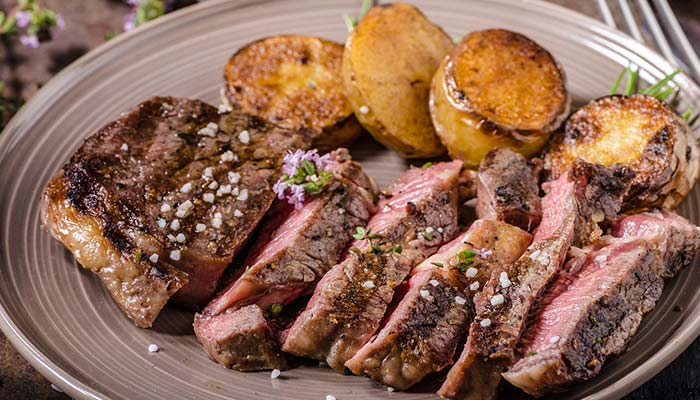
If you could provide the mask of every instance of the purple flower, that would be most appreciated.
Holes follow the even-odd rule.
[[[39,47],[39,41],[37,36],[35,35],[23,35],[21,36],[20,37],[20,42],[23,46],[34,49]]]
[[[479,249],[476,249],[475,251],[480,258],[485,259],[492,255],[493,251],[490,249],[483,248]]]
[[[125,21],[123,27],[123,31],[127,32],[134,29],[136,26],[135,21],[135,17],[136,15],[134,11],[132,11],[125,17]]]
[[[303,186],[299,185],[292,185],[291,190],[292,188],[292,195],[289,200],[289,204],[294,204],[296,209],[302,208],[305,197],[305,190]]]
[[[304,159],[305,159],[305,152],[301,150],[297,150],[293,153],[289,152],[284,156],[283,161],[284,162],[282,170],[284,174],[290,177],[294,175]]]
[[[137,7],[140,1],[141,0],[126,0],[126,3],[131,6],[133,7]]]
[[[65,29],[65,20],[61,14],[57,14],[56,17],[56,23],[55,27],[57,31],[61,31]]]
[[[286,192],[289,187],[289,184],[281,179],[280,178],[273,186],[273,192],[276,193],[279,199],[284,199],[285,197]]]
[[[24,28],[28,26],[30,23],[31,18],[31,14],[29,12],[25,11],[19,11],[15,14],[16,26],[20,28]]]

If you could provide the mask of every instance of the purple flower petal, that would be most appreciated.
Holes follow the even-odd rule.
[[[38,48],[39,46],[39,41],[37,36],[35,35],[24,35],[20,36],[20,43],[24,46],[30,48]]]
[[[56,24],[55,28],[59,31],[61,31],[65,29],[65,21],[62,15],[61,14],[57,14],[56,17]]]
[[[28,26],[30,22],[31,18],[31,14],[29,12],[25,11],[18,11],[15,15],[15,20],[16,26],[20,28],[24,28]]]

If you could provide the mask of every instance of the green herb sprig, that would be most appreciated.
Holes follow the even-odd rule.
[[[460,252],[456,255],[456,264],[455,268],[461,272],[465,272],[470,265],[474,263],[474,257],[477,253],[470,249],[467,249]]]
[[[357,226],[355,232],[352,236],[357,240],[366,240],[372,252],[376,254],[380,254],[382,250],[379,243],[372,241],[383,238],[381,234],[373,233],[372,234],[371,229],[367,229],[363,227]],[[401,253],[402,249],[399,245],[397,249],[398,251],[394,252]],[[392,252],[394,249],[392,247]]]
[[[321,193],[325,187],[331,180],[333,175],[332,172],[324,170],[318,170],[315,164],[312,161],[304,159],[299,167],[292,176],[283,176],[282,180],[290,185],[299,185],[303,186],[305,191],[310,194],[317,195]],[[310,178],[315,176],[315,180]]]
[[[347,14],[343,15],[343,19],[346,26],[348,32],[352,32],[357,24],[366,14],[374,4],[374,0],[363,0],[361,7],[360,12],[357,18],[354,17]]]

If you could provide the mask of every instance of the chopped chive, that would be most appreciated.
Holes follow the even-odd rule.
[[[434,164],[431,162],[427,162],[423,164],[422,167],[423,168],[428,168]]]
[[[348,32],[352,32],[353,31],[356,24],[356,22],[355,18],[351,16],[346,14],[347,15],[343,15],[343,18],[346,28]]]
[[[675,92],[675,88],[671,87],[668,87],[663,91],[653,96],[659,100],[666,100],[669,96]]]
[[[136,250],[134,253],[134,260],[137,264],[138,263],[141,261],[142,256],[142,252],[140,250]]]
[[[613,85],[610,90],[610,95],[616,94],[621,82],[624,75],[627,70],[627,68],[623,68],[618,75]]]
[[[453,39],[452,40],[453,44],[457,44],[461,42],[463,38],[463,36],[455,36],[451,38]]]
[[[627,70],[627,79],[626,88],[624,94],[628,96],[636,92],[637,88],[637,84],[639,75],[639,69],[633,70],[630,66]]]
[[[678,69],[666,76],[653,85],[639,91],[639,93],[644,94],[655,97],[661,92],[662,88],[668,84],[672,79],[682,71]]]
[[[682,116],[686,121],[690,121],[689,120],[691,116],[693,111],[693,107],[691,105],[682,115]]]
[[[373,0],[363,0],[361,7],[360,13],[357,19],[357,21],[361,20],[371,8],[372,6]]]

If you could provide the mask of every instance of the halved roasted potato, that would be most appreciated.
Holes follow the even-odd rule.
[[[224,74],[225,79],[224,100],[248,113],[255,115],[281,126],[292,128],[309,127],[315,132],[314,146],[325,150],[348,144],[358,136],[362,130],[345,96],[341,73],[343,46],[338,43],[316,37],[287,35],[280,35],[265,38],[251,43],[237,51],[228,61]]]
[[[500,29],[492,29],[472,33],[465,37],[442,62],[432,82],[430,102],[431,117],[438,135],[452,157],[463,160],[468,167],[475,169],[485,154],[495,147],[505,147],[527,156],[535,155],[547,141],[550,135],[561,123],[568,113],[570,99],[565,88],[565,79],[563,73],[554,59],[547,51],[523,35]]]
[[[437,26],[433,24],[416,8],[407,4],[395,3],[372,8],[360,21],[348,38],[343,56],[342,72],[348,98],[360,123],[381,143],[397,152],[405,158],[422,158],[443,155],[445,150],[436,135],[429,115],[428,102],[431,79],[440,61],[448,53],[452,46],[451,38]]]
[[[619,163],[628,167],[636,173],[625,203],[625,209],[632,209],[661,206],[672,208],[682,201],[694,185],[700,171],[698,146],[686,121],[674,110],[661,100],[641,94],[627,96],[617,95],[603,97],[589,103],[572,114],[565,124],[564,129],[553,137],[544,155],[545,169],[550,178],[554,179],[564,172],[572,161],[577,158],[604,165]]]

